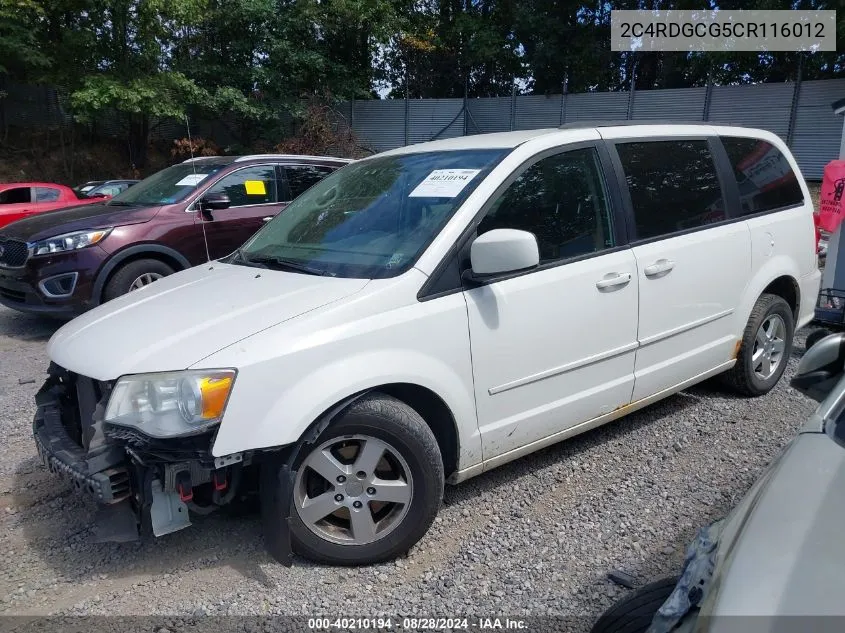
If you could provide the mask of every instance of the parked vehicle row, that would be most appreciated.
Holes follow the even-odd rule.
[[[290,184],[289,166],[275,158],[205,159],[174,167],[106,202],[95,227],[84,213],[63,231],[103,231],[86,239],[98,241],[54,258],[103,258],[108,240],[157,226],[157,237],[171,227],[201,261],[207,238],[211,264],[190,268],[99,306],[62,327],[49,342],[49,379],[38,394],[34,430],[37,448],[50,468],[73,479],[101,504],[97,530],[105,539],[132,540],[146,524],[158,536],[189,526],[192,513],[206,513],[252,493],[260,494],[266,543],[274,557],[287,562],[291,548],[307,557],[341,565],[387,560],[406,551],[426,532],[438,511],[445,480],[454,483],[617,418],[715,375],[746,396],[766,394],[783,375],[795,330],[811,321],[819,285],[812,203],[806,185],[785,143],[769,132],[701,124],[580,126],[465,137],[406,147],[346,165],[306,190],[241,246],[219,206],[247,209],[243,215],[258,225]],[[54,259],[33,254],[16,277],[28,290]],[[15,224],[11,239],[31,243],[51,238],[36,219]],[[316,158],[303,167],[330,170],[337,165]],[[5,269],[0,286],[5,293],[15,275]]]
[[[0,184],[0,228],[18,220],[40,213],[59,209],[88,204],[95,201],[110,198],[138,182],[137,180],[112,180],[108,181],[92,181],[71,189],[66,186],[53,183],[31,182]]]
[[[169,167],[126,189],[107,201],[35,216],[16,222],[0,232],[0,304],[20,311],[70,317],[178,271],[231,253],[294,198],[321,178],[349,161],[335,158],[267,155],[261,156],[199,158]]]
[[[90,197],[105,197],[103,196],[113,197],[141,181],[134,179],[114,179],[112,180],[105,180],[89,181],[73,188],[74,190]]]

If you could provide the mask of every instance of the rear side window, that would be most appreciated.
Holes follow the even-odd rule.
[[[706,140],[673,140],[621,143],[616,146],[623,167],[631,198],[638,239],[647,239],[674,233],[724,220],[726,216],[722,193],[713,158]]]
[[[31,189],[28,187],[17,187],[0,192],[0,204],[6,204],[27,203],[31,202]]]
[[[60,191],[54,188],[40,187],[35,188],[37,202],[50,202],[59,200],[60,196]]]
[[[335,168],[313,165],[307,166],[285,166],[284,168],[288,184],[291,199],[295,198],[328,175],[334,171]]]
[[[720,137],[728,155],[739,186],[741,207],[740,215],[748,215],[803,204],[804,200],[797,176],[782,152],[766,141],[758,139],[738,137]]]

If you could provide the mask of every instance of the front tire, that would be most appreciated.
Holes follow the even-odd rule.
[[[139,289],[175,272],[173,268],[160,260],[152,259],[138,259],[119,267],[106,284],[103,294],[104,301],[108,301],[133,291]]]
[[[746,326],[735,366],[724,375],[725,382],[733,390],[742,395],[754,397],[766,394],[778,383],[784,372],[792,351],[794,332],[794,319],[792,309],[784,299],[777,295],[763,294],[756,302]]]
[[[392,559],[404,553],[422,538],[434,520],[442,500],[444,481],[443,463],[437,442],[430,428],[415,410],[400,400],[378,393],[368,395],[350,405],[298,459],[292,493],[293,499],[290,522],[292,548],[297,553],[312,560],[337,565],[355,565],[370,564]],[[279,522],[265,521],[267,527]]]
[[[618,602],[602,614],[591,629],[591,633],[645,633],[649,628],[654,616],[674,590],[679,577],[670,577],[656,581],[638,589]]]

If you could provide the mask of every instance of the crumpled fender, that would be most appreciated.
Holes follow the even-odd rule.
[[[723,519],[699,530],[698,534],[687,550],[681,576],[674,590],[656,613],[647,633],[669,633],[691,610],[700,606],[709,589],[716,565],[717,548],[724,525]]]

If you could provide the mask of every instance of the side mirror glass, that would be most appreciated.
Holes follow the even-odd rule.
[[[805,395],[818,402],[824,401],[845,373],[845,332],[822,337],[812,336],[808,337],[808,348],[800,362],[797,370],[790,382],[791,386]]]
[[[212,192],[207,194],[200,200],[200,208],[204,211],[228,209],[231,205],[231,202],[229,196],[222,192]]]
[[[536,267],[539,263],[539,250],[535,234],[526,231],[511,229],[495,229],[483,234],[475,239],[471,246],[470,254],[472,278],[479,279],[489,276],[515,272]]]

